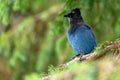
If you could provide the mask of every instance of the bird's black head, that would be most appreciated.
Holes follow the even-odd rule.
[[[73,9],[68,13],[65,15],[64,16],[64,17],[73,18],[77,18],[81,16],[81,13],[79,8],[74,8],[76,9]]]

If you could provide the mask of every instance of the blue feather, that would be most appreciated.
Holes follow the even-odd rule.
[[[81,25],[76,25],[76,28],[73,32],[72,29],[69,29],[68,31],[68,35],[67,33],[68,40],[74,50],[77,54],[87,54],[91,52],[97,45],[96,46],[96,41],[93,33],[89,26],[84,24],[79,24]]]

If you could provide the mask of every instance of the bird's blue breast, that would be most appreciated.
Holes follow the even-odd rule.
[[[76,29],[72,30],[72,28],[68,30],[68,35],[67,33],[68,40],[70,44],[74,50],[77,54],[87,54],[91,52],[96,46],[96,41],[93,33],[89,26],[85,25],[77,25]]]

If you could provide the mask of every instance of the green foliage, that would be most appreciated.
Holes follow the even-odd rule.
[[[39,75],[36,73],[31,73],[30,75],[26,75],[24,79],[25,80],[39,80]]]
[[[12,37],[15,39],[14,44],[15,50],[13,52],[13,56],[12,54],[9,64],[10,62],[10,66],[16,66],[16,64],[19,58],[21,60],[19,61],[26,62],[26,56],[25,55],[29,52],[27,50],[31,49],[30,48],[30,46],[33,42],[34,44],[34,36],[30,36],[34,34],[30,33],[32,32],[33,26],[32,27],[33,23],[32,24],[33,20],[30,18],[26,19],[25,21],[22,21],[24,22],[19,25],[20,27],[17,28],[19,29],[14,32]],[[24,43],[29,43],[25,45],[24,44]],[[28,24],[31,23],[31,26]],[[24,35],[21,34],[25,33],[24,34]],[[25,48],[26,51],[24,51]],[[29,30],[28,28],[29,25]],[[26,38],[27,36],[27,40]]]
[[[97,46],[95,50],[94,49],[95,54],[97,54],[109,44],[111,42],[106,41],[104,42],[99,45],[98,44],[98,48]]]
[[[4,25],[8,25],[9,23],[10,16],[11,8],[13,7],[11,7],[13,3],[12,4],[13,0],[8,1],[10,0],[0,0],[0,4],[1,2],[0,7],[0,23],[1,21]]]
[[[22,13],[23,14],[29,14],[26,12],[30,10],[31,13],[35,13],[40,11],[40,8],[45,8],[51,5],[47,4],[49,5],[46,5],[47,1],[47,0],[42,1],[44,0],[33,0],[35,1],[29,0],[0,0],[0,21],[3,25],[7,26],[10,22],[10,18],[12,10],[13,11],[17,11]],[[53,1],[57,2],[59,1],[53,0],[49,3],[55,2]]]
[[[68,78],[68,80],[72,79],[73,80],[80,80],[78,79],[83,80],[96,80],[96,74],[97,72],[96,67],[94,63],[89,64],[89,63],[86,64],[74,63],[72,65],[68,66],[68,67],[61,70],[60,68],[56,69],[58,68],[53,68],[51,69],[50,67],[50,75],[53,76],[54,76],[53,79],[58,80],[64,80]],[[67,76],[70,75],[72,76]]]

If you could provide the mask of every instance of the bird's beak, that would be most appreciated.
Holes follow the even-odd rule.
[[[65,15],[63,16],[65,17],[69,17],[69,15],[67,14]]]
[[[71,13],[70,12],[65,15],[63,16],[66,17],[70,17]]]

